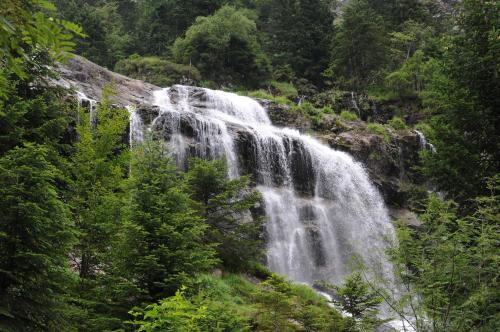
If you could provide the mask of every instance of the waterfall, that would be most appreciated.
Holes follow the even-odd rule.
[[[427,150],[432,152],[433,153],[437,152],[434,146],[434,145],[428,142],[424,134],[421,132],[417,130],[414,130],[415,133],[419,136],[420,144],[420,148],[423,150]]]
[[[358,116],[361,120],[361,112],[356,100],[355,94],[352,90],[351,93],[351,100],[353,108],[357,111],[358,115]]]
[[[77,94],[78,110],[82,108],[83,107],[88,108],[89,112],[90,126],[95,127],[97,123],[96,113],[97,109],[97,101],[86,96],[83,92],[77,90]]]
[[[129,137],[129,141],[132,146],[135,142],[139,142],[143,141],[144,137],[144,125],[141,118],[140,117],[136,111],[136,108],[132,106],[127,106],[126,109],[128,110],[130,119]]]
[[[176,85],[170,88],[155,91],[155,104],[160,108],[159,114],[149,126],[149,130],[168,142],[179,167],[186,168],[189,155],[208,159],[225,158],[228,165],[228,176],[233,178],[250,172],[257,184],[257,189],[262,193],[267,219],[266,227],[267,239],[267,265],[273,271],[288,276],[291,280],[311,284],[320,279],[339,284],[351,270],[353,257],[358,258],[378,276],[392,281],[392,267],[385,256],[386,242],[394,239],[394,231],[382,198],[370,181],[362,165],[345,153],[331,149],[313,138],[288,128],[279,128],[272,125],[265,109],[256,101],[250,98],[220,91]],[[133,127],[138,128],[138,115],[131,114]],[[142,136],[134,134],[134,139]]]

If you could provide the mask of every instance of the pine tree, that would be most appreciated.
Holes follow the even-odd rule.
[[[367,0],[353,0],[346,5],[339,28],[334,36],[332,54],[332,61],[326,73],[327,76],[331,76],[342,87],[352,89],[365,88],[379,80],[379,73],[387,63],[388,47],[388,40],[387,35],[382,17],[375,11],[371,7]]]
[[[48,149],[42,145],[27,144],[23,147],[14,148],[0,158],[0,296],[0,329],[8,331],[43,331],[66,326],[62,316],[63,297],[66,288],[70,283],[67,255],[74,237],[73,229],[69,217],[68,206],[61,201],[59,193],[55,185],[61,174],[47,159]]]
[[[134,150],[131,169],[130,192],[130,221],[124,225],[123,238],[119,250],[122,255],[121,270],[124,276],[135,283],[147,295],[143,300],[155,301],[161,298],[171,295],[194,274],[210,269],[217,262],[212,244],[203,243],[204,236],[208,226],[192,207],[193,203],[182,188],[182,180],[168,155],[163,143],[148,142]]]
[[[465,0],[461,5],[461,10],[458,22],[459,32],[443,47],[445,51],[442,58],[432,70],[434,74],[427,84],[425,92],[429,97],[423,100],[434,115],[431,123],[433,130],[433,142],[438,152],[434,154],[424,153],[424,172],[429,177],[454,200],[461,204],[469,202],[475,197],[485,194],[486,180],[497,173],[500,168],[500,118],[497,113],[500,106],[500,79],[498,63],[498,53],[500,49],[500,41],[498,30],[500,23],[500,3],[493,1],[483,1]]]
[[[249,189],[249,177],[241,177],[230,181],[227,176],[228,172],[227,165],[223,160],[207,161],[199,159],[191,159],[186,177],[187,187],[192,199],[198,202],[198,210],[210,227],[208,229],[206,235],[206,243],[218,243],[217,252],[225,268],[230,269],[241,269],[261,259],[263,246],[262,241],[262,216],[255,212],[252,219],[251,210],[260,202],[260,194],[255,190]]]
[[[79,232],[79,241],[73,250],[72,257],[81,278],[89,278],[95,276],[102,268],[104,258],[109,254],[111,238],[119,227],[122,220],[123,183],[128,170],[128,148],[124,143],[124,136],[128,122],[128,112],[124,109],[112,108],[110,104],[111,91],[108,87],[104,94],[104,98],[97,108],[94,120],[82,111],[77,129],[79,140],[75,146],[76,150],[71,159],[71,165],[72,177],[70,199],[74,220]]]
[[[496,309],[498,293],[498,266],[496,259],[499,253],[498,235],[500,218],[498,189],[499,177],[490,180],[490,195],[476,198],[476,203],[478,207],[475,212],[463,218],[458,216],[456,203],[449,201],[443,201],[434,196],[429,199],[425,213],[421,217],[423,224],[417,232],[402,224],[398,229],[399,247],[392,251],[392,257],[400,277],[409,292],[402,297],[405,307],[411,309],[417,331],[493,331],[499,328]]]
[[[330,44],[330,38],[333,26],[334,12],[332,1],[316,0],[285,0],[281,1],[265,0],[259,2],[260,22],[259,29],[263,32],[264,48],[269,55],[274,67],[282,70],[289,65],[293,73],[290,77],[281,77],[280,79],[304,78],[316,84],[319,83],[320,73],[326,69]]]
[[[117,108],[110,105],[112,91],[110,87],[105,87],[104,96],[91,119],[86,109],[80,110],[79,121],[76,129],[79,140],[74,146],[74,151],[70,158],[68,168],[71,174],[67,196],[70,205],[72,217],[75,222],[78,238],[77,242],[71,251],[70,257],[75,270],[78,274],[78,281],[72,291],[72,301],[76,306],[76,310],[72,314],[72,322],[82,330],[113,330],[122,328],[122,321],[127,318],[127,312],[132,305],[130,301],[137,292],[132,284],[120,277],[120,272],[116,270],[113,251],[119,231],[126,216],[126,202],[125,183],[129,165],[129,152],[123,138],[128,124],[128,112],[124,109]]]

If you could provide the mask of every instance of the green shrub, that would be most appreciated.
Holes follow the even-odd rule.
[[[383,86],[373,86],[375,87],[371,87],[368,91],[368,97],[375,102],[382,102],[395,101],[399,99],[399,95],[393,91],[393,90]]]
[[[340,115],[341,118],[346,121],[354,121],[358,120],[358,116],[354,113],[347,111],[342,111]]]
[[[315,94],[312,98],[314,104],[318,106],[322,106],[329,105],[335,108],[339,108],[342,106],[343,100],[345,94],[349,92],[346,91],[338,90],[330,89],[332,90],[328,90]]]
[[[247,93],[248,96],[253,98],[270,100],[274,100],[274,96],[272,95],[268,92],[262,89],[258,89],[260,90],[251,91]]]
[[[279,104],[282,104],[291,105],[294,103],[287,98],[283,96],[277,96],[273,98],[273,102],[274,101]]]
[[[186,80],[197,82],[201,79],[200,73],[195,67],[191,66],[178,64],[156,56],[145,57],[141,57],[137,55],[133,55],[128,58],[117,62],[115,66],[115,71],[127,76],[138,79],[160,86],[169,86],[173,84],[181,83]]]
[[[290,83],[284,82],[270,81],[270,86],[277,90],[279,94],[280,95],[289,98],[298,98],[298,92],[294,85]]]
[[[269,100],[278,103],[276,104],[290,105],[294,103],[288,99],[284,96],[274,96],[268,92],[262,89],[258,89],[260,90],[250,91],[251,92],[241,91],[237,92],[238,94],[248,96],[253,98]]]
[[[367,127],[368,131],[369,131],[377,135],[382,137],[385,140],[383,141],[389,142],[390,140],[390,135],[384,125],[377,123],[369,123]]]
[[[209,80],[202,80],[201,82],[200,80],[199,86],[204,88],[213,89],[218,89],[219,87],[219,85],[213,81]]]
[[[432,127],[428,124],[423,122],[421,122],[416,125],[415,124],[415,129],[416,129],[421,132],[427,137],[432,137],[433,135],[433,131]]]
[[[312,104],[306,101],[302,103],[297,105],[293,108],[293,110],[302,114],[308,115],[311,116],[316,116],[320,114],[320,110],[315,108]]]
[[[250,327],[247,323],[248,319],[242,316],[236,311],[234,306],[224,301],[213,300],[209,297],[205,297],[200,292],[200,296],[190,299],[185,297],[183,290],[176,291],[175,296],[164,299],[158,304],[153,304],[147,307],[145,313],[135,312],[133,314],[137,319],[132,323],[140,328],[138,330],[147,332],[152,331],[202,332],[205,331],[249,331]]]
[[[270,273],[262,283],[250,282],[248,277],[232,274],[221,277],[207,274],[197,277],[188,288],[183,288],[174,296],[167,298],[156,304],[146,307],[146,312],[134,311],[135,320],[133,324],[143,331],[249,331],[253,330],[262,331],[284,330],[289,331],[345,331],[345,321],[337,310],[329,306],[325,298],[316,293],[312,288],[304,285],[293,284],[281,277]]]
[[[404,130],[408,129],[408,128],[406,124],[402,118],[398,117],[395,117],[388,121],[389,126],[396,130]]]
[[[325,106],[321,109],[321,113],[326,114],[333,114],[335,113],[332,107],[330,106]]]

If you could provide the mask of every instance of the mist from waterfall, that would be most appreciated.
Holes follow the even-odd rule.
[[[188,157],[195,156],[208,159],[226,158],[231,178],[250,172],[257,183],[257,189],[262,193],[267,219],[266,227],[267,243],[267,265],[272,271],[286,275],[293,281],[311,284],[320,279],[339,284],[352,269],[353,258],[356,257],[379,276],[392,280],[392,267],[385,256],[386,243],[394,238],[394,231],[382,198],[370,181],[362,165],[345,153],[331,149],[313,138],[288,128],[279,128],[272,125],[265,109],[253,99],[226,92],[177,85],[155,92],[155,103],[160,109],[159,115],[150,125],[150,130],[159,133],[167,141],[179,167],[186,168]]]

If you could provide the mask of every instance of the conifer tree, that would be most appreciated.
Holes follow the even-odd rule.
[[[128,149],[123,140],[128,122],[128,114],[126,110],[114,108],[110,106],[111,91],[109,87],[104,91],[104,97],[91,119],[89,114],[81,110],[80,121],[77,127],[79,139],[75,146],[76,150],[71,159],[72,180],[71,185],[71,204],[74,220],[79,232],[79,241],[73,250],[72,257],[81,278],[89,278],[96,275],[102,267],[103,261],[109,253],[109,248],[112,236],[120,226],[122,219],[121,212],[123,193],[123,183],[128,170]]]
[[[66,326],[62,317],[63,297],[70,282],[67,255],[74,238],[74,233],[69,217],[69,211],[67,205],[61,201],[59,193],[55,184],[61,174],[47,159],[49,150],[42,145],[26,143],[24,147],[16,147],[0,158],[0,302],[0,329],[8,331],[45,331]]]
[[[387,35],[382,17],[372,8],[367,0],[353,0],[346,5],[338,31],[334,34],[332,53],[332,61],[326,73],[327,76],[331,76],[341,87],[351,89],[364,89],[370,85],[376,83],[379,78],[379,72],[387,62],[388,48],[388,40]]]
[[[211,243],[217,243],[217,253],[224,266],[229,269],[240,269],[260,260],[262,253],[262,217],[256,212],[252,217],[251,210],[260,202],[260,194],[255,190],[249,189],[249,177],[242,177],[232,180],[228,179],[228,171],[227,164],[222,160],[207,161],[200,159],[190,159],[189,169],[186,175],[187,187],[192,199],[196,201],[199,213],[210,226],[206,234],[206,242]]]
[[[163,142],[154,142],[148,141],[143,145],[136,148],[133,153],[130,184],[130,221],[125,224],[123,234],[123,239],[119,250],[122,255],[121,270],[124,276],[135,283],[146,295],[145,299],[154,301],[173,294],[192,275],[210,269],[217,261],[212,244],[202,242],[208,226],[192,207],[193,203],[189,197],[182,189],[182,180],[176,168],[169,157]]]

